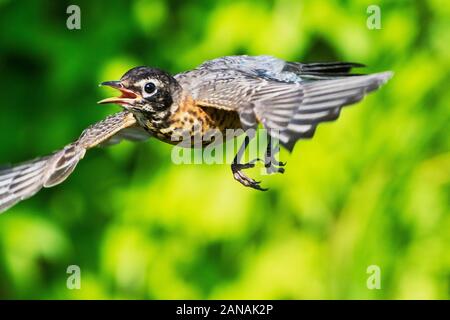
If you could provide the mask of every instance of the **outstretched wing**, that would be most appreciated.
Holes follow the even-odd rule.
[[[256,76],[234,69],[220,69],[214,70],[203,68],[186,73],[179,76],[180,83],[186,91],[190,93],[200,107],[211,107],[235,111],[239,114],[242,125],[244,129],[256,127],[258,123],[262,123],[264,127],[270,131],[272,135],[280,139],[281,144],[291,151],[298,139],[312,137],[316,127],[320,122],[337,119],[342,107],[358,102],[368,93],[377,89],[392,76],[392,72],[386,72],[368,75],[343,76],[326,77],[318,79],[310,78],[306,81],[288,82],[265,77]],[[326,68],[318,65],[317,69]],[[339,72],[343,70],[336,67]]]
[[[298,140],[304,138],[309,138],[313,137],[317,125],[322,122],[335,120],[339,117],[342,107],[350,105],[360,101],[369,93],[377,89],[389,79],[393,76],[391,72],[384,72],[375,74],[360,76],[340,78],[331,80],[315,81],[301,84],[299,90],[292,88],[292,90],[278,91],[274,97],[260,97],[254,108],[256,114],[266,129],[277,129],[273,131],[281,144],[291,151]]]
[[[117,144],[125,140],[135,142],[147,140],[151,137],[151,134],[142,127],[135,125],[130,127],[122,129],[114,135],[100,144],[98,145],[101,147],[106,147]]]
[[[51,155],[40,158],[17,165],[10,168],[0,170],[0,213],[6,210],[18,202],[32,196],[43,187],[51,187],[64,181],[73,171],[78,163],[84,156],[86,151],[91,148],[104,143],[111,139],[124,137],[128,130],[132,130],[136,125],[136,121],[134,117],[131,113],[124,111],[108,117],[84,130],[78,140],[66,146],[61,150],[55,152]]]

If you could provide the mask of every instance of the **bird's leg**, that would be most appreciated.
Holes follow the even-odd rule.
[[[247,163],[240,163],[241,160],[250,141],[250,136],[246,135],[243,143],[240,147],[231,165],[231,169],[233,174],[233,178],[245,186],[253,188],[259,190],[264,191],[268,190],[260,186],[261,181],[256,181],[243,173],[243,169],[253,168],[256,162],[262,159],[257,158]]]
[[[273,142],[271,137],[269,133],[267,136],[267,145],[264,164],[265,162],[266,172],[267,174],[278,173],[284,173],[285,169],[283,168],[286,164],[275,159],[275,155],[279,152],[279,144],[275,147],[273,147]]]

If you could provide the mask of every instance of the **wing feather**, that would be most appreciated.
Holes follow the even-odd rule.
[[[291,151],[297,139],[313,137],[317,124],[324,121],[329,121],[337,119],[343,106],[349,105],[360,101],[368,93],[378,88],[392,76],[392,72],[386,72],[368,75],[358,75],[341,77],[335,76],[331,79],[323,77],[319,80],[297,81],[284,81],[272,77],[258,76],[250,72],[260,61],[254,60],[244,63],[245,67],[238,64],[243,62],[237,58],[229,59],[221,58],[216,65],[209,62],[190,72],[180,75],[178,79],[186,91],[190,92],[199,105],[204,105],[238,112],[243,128],[256,127],[258,122],[262,123],[265,128],[271,131],[278,130],[277,136],[285,147]],[[340,74],[360,65],[351,63],[327,63],[301,67],[309,72],[325,71],[330,74],[335,71]],[[266,62],[266,72],[274,72],[280,68],[276,61],[262,59]],[[301,69],[299,65],[290,65],[290,71],[294,67]]]
[[[84,130],[79,139],[73,143],[56,152],[51,155],[33,160],[5,169],[0,169],[0,213],[6,210],[20,201],[31,197],[43,187],[52,187],[64,181],[73,171],[78,163],[84,156],[87,150],[100,144],[105,143],[116,135],[127,129],[132,128],[136,125],[136,121],[134,117],[131,113],[124,111],[108,117]],[[125,133],[121,138],[135,138],[135,132],[129,132]]]
[[[391,71],[370,75],[313,82],[305,84],[302,89],[303,93],[303,99],[295,108],[294,115],[287,126],[282,132],[280,139],[282,143],[288,150],[292,150],[297,140],[303,138],[308,138],[312,137],[315,131],[316,127],[320,122],[334,120],[339,116],[342,107],[358,102],[368,93],[378,88],[388,80],[392,75]]]

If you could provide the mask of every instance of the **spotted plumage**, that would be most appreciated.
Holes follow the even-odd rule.
[[[342,107],[359,101],[368,93],[378,88],[392,76],[391,71],[367,75],[351,74],[351,68],[364,66],[356,63],[335,62],[306,64],[295,62],[289,62],[269,56],[230,56],[207,61],[196,68],[173,76],[157,68],[137,67],[126,72],[120,80],[101,83],[119,89],[122,96],[103,100],[98,103],[118,103],[124,110],[97,123],[83,131],[79,139],[51,155],[0,170],[0,212],[5,211],[16,203],[33,195],[43,187],[51,187],[64,181],[72,172],[87,150],[98,145],[104,146],[117,143],[124,139],[131,140],[143,140],[152,136],[170,144],[180,144],[180,132],[187,134],[189,143],[182,146],[199,147],[192,144],[197,136],[202,137],[214,130],[224,133],[228,129],[247,129],[245,139],[231,166],[234,178],[245,186],[261,190],[260,184],[244,174],[242,170],[253,166],[257,159],[248,163],[241,163],[242,156],[251,138],[249,129],[256,129],[260,123],[270,134],[264,162],[268,173],[284,171],[284,164],[274,159],[272,138],[277,138],[284,147],[291,151],[298,139],[312,137],[319,123],[336,119]],[[209,140],[203,140],[200,147],[207,145]]]

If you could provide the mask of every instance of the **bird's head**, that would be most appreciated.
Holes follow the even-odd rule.
[[[178,82],[169,74],[159,69],[142,66],[131,69],[124,74],[120,80],[102,82],[101,86],[109,86],[118,90],[121,92],[121,96],[104,99],[98,102],[99,104],[114,103],[118,104],[131,111],[156,113],[161,111],[168,110],[174,101],[178,94],[179,88]]]

